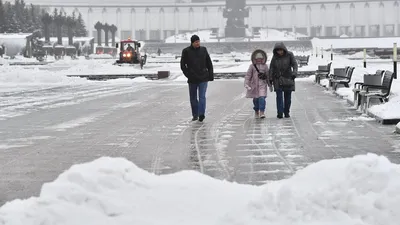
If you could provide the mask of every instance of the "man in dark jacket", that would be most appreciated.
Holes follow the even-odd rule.
[[[194,121],[199,120],[200,122],[205,119],[206,99],[206,92],[208,84],[208,81],[214,81],[213,65],[207,50],[206,48],[200,45],[200,38],[196,35],[191,36],[191,46],[184,48],[182,52],[180,66],[181,64],[181,69],[184,74],[188,79],[191,106],[193,119],[191,120]],[[199,101],[197,98],[197,92],[199,92]]]
[[[276,93],[277,117],[282,119],[284,113],[286,118],[290,118],[291,97],[292,91],[295,91],[295,80],[298,69],[297,62],[292,52],[288,51],[285,45],[281,42],[282,43],[276,43],[273,50],[273,56],[271,60],[269,73],[270,75],[270,81],[273,85]]]

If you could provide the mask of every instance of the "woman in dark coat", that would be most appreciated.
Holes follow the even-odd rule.
[[[276,93],[277,117],[282,119],[284,113],[286,118],[290,118],[291,97],[292,91],[295,91],[295,80],[298,69],[297,62],[292,52],[288,51],[285,45],[281,42],[275,44],[273,51],[273,56],[270,63],[269,71],[270,77],[270,81],[273,85]]]

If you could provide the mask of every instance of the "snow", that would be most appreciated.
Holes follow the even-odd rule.
[[[379,105],[374,105],[370,107],[369,112],[383,119],[396,119],[400,118],[400,99],[399,92],[397,92],[395,96],[391,97],[388,103]]]
[[[326,49],[330,49],[332,44],[334,49],[335,48],[340,49],[353,49],[357,48],[361,49],[366,48],[393,48],[393,43],[400,43],[400,37],[381,37],[377,38],[348,38],[328,39],[324,39],[314,38],[311,40],[313,46]]]
[[[400,121],[396,126],[396,128],[400,130]]]
[[[364,57],[364,53],[362,52],[358,52],[353,54],[346,58],[351,59],[363,59]],[[366,55],[366,59],[377,59],[380,57],[374,57],[367,54]]]
[[[376,224],[397,225],[400,215],[397,210],[400,206],[400,166],[389,162],[386,157],[368,153],[350,158],[326,160],[313,164],[298,172],[289,179],[271,182],[262,186],[245,185],[218,180],[194,171],[183,171],[173,174],[157,176],[139,168],[126,159],[103,157],[88,163],[73,166],[62,174],[53,182],[44,184],[39,197],[34,197],[24,200],[16,200],[7,203],[0,208],[0,224],[5,225],[85,224],[89,225],[116,224],[141,224],[145,225],[170,224],[218,224],[222,225],[249,224],[296,224],[300,225],[339,224],[353,225]]]
[[[159,71],[170,71],[170,77],[168,81],[184,83],[187,79],[182,74],[179,63],[180,59],[175,59],[175,56],[170,54],[162,54],[162,56],[148,57],[148,62],[142,71],[138,65],[132,66],[114,66],[115,59],[94,55],[104,59],[91,59],[87,60],[83,57],[73,60],[66,56],[63,60],[56,61],[50,56],[46,60],[49,64],[41,66],[10,66],[9,63],[14,62],[34,62],[36,59],[27,59],[17,56],[15,60],[0,59],[0,63],[5,63],[0,68],[0,86],[1,92],[7,91],[28,89],[35,88],[44,88],[53,86],[72,85],[79,85],[94,82],[79,78],[74,78],[66,77],[66,75],[87,75],[92,74],[96,75],[129,74],[155,74]],[[335,68],[343,68],[346,66],[355,66],[355,70],[350,84],[350,88],[344,88],[340,86],[336,93],[346,99],[353,100],[353,94],[352,89],[355,82],[363,81],[363,74],[368,73],[375,73],[377,69],[393,70],[391,61],[367,58],[367,68],[363,68],[363,61],[357,58],[363,53],[359,52],[351,56],[335,55],[331,72]],[[212,54],[210,58],[219,60],[213,63],[215,72],[237,72],[242,73],[247,72],[250,62],[250,52],[244,53],[233,52],[229,54]],[[388,103],[371,106],[369,112],[384,119],[396,118],[400,118],[400,85],[398,80],[394,80],[392,87],[392,93]],[[312,71],[317,70],[318,65],[325,65],[330,62],[329,51],[324,51],[324,59],[314,57],[310,57],[309,65],[299,68],[300,71]],[[120,79],[108,82],[117,84],[121,83],[148,82],[153,82],[142,77],[133,80],[127,79]],[[302,82],[306,81],[311,83],[314,79],[314,76],[307,78],[299,78],[295,81]],[[293,52],[297,55],[305,55],[310,54],[310,52]],[[324,79],[320,82],[327,87],[328,80]],[[346,42],[352,39],[339,39]],[[240,59],[242,62],[235,62],[235,59]],[[272,58],[269,51],[269,60]],[[274,31],[269,31],[271,36]],[[200,31],[209,33],[212,31]],[[206,35],[202,37],[207,39]]]
[[[304,35],[299,33],[287,32],[280,31],[273,29],[260,29],[260,34],[255,36],[249,40],[253,41],[284,41],[297,40],[298,37],[307,37]],[[201,42],[218,42],[217,36],[212,34],[212,30],[201,30],[194,32],[188,32],[168,37],[165,39],[165,43],[190,43],[191,36],[195,34],[199,36]],[[248,41],[248,38],[241,38],[239,39],[235,39],[235,41]],[[219,42],[225,42],[230,41],[229,39],[221,38]],[[251,33],[246,34],[251,36]],[[222,36],[224,35],[219,35]]]
[[[0,66],[0,87],[7,86],[15,86],[17,87],[21,85],[25,86],[29,86],[54,85],[68,85],[81,84],[86,83],[85,80],[78,78],[69,78],[62,74],[57,71],[52,72],[48,71],[43,71],[38,68],[40,67],[30,68],[28,69],[19,67],[11,66]]]
[[[367,58],[367,68],[363,68],[363,60],[352,60],[348,59],[348,56],[339,55],[335,55],[334,60],[332,64],[331,73],[333,72],[334,68],[343,68],[347,66],[351,66],[355,67],[349,89],[342,86],[340,86],[336,91],[337,94],[347,100],[353,102],[354,95],[352,90],[355,82],[363,82],[364,74],[374,74],[378,70],[386,70],[393,71],[393,64],[391,61],[375,59],[369,60]],[[395,119],[400,118],[400,81],[394,78],[391,89],[391,94],[387,103],[382,104],[372,105],[368,110],[368,112],[374,115],[383,119]],[[315,56],[310,58],[310,65],[321,65],[326,64],[330,61],[320,59],[316,61]],[[321,85],[328,87],[328,79],[321,80]]]

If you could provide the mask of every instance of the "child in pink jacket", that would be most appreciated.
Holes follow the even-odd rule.
[[[268,73],[269,69],[266,63],[267,61],[267,54],[262,50],[256,50],[252,53],[251,58],[252,64],[250,65],[245,78],[245,88],[247,89],[246,98],[252,98],[253,100],[255,115],[256,117],[265,118],[266,100],[268,87],[272,88],[268,78],[269,74]]]

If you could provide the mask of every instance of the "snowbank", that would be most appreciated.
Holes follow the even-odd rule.
[[[346,58],[351,59],[361,59],[361,61],[364,57],[364,53],[362,52],[358,52],[356,53],[355,53],[351,55],[348,57]],[[379,57],[373,57],[367,54],[366,57],[366,59],[379,59]]]
[[[345,99],[353,102],[354,95],[352,90],[355,82],[363,82],[364,74],[375,74],[376,70],[386,70],[393,71],[393,67],[392,62],[387,62],[384,60],[376,60],[372,63],[367,63],[367,68],[363,68],[362,64],[362,60],[349,60],[342,56],[336,56],[334,61],[332,65],[332,73],[334,68],[338,68],[348,66],[354,66],[355,68],[350,84],[350,88],[346,88],[341,85],[336,92],[336,93],[341,96]],[[391,94],[387,103],[383,104],[374,105],[369,108],[369,112],[383,119],[391,119],[400,118],[400,82],[398,79],[393,81],[391,90]],[[320,81],[322,85],[328,85],[328,81],[329,80],[325,79]]]
[[[393,48],[393,43],[400,43],[400,37],[380,37],[378,38],[348,38],[328,39],[324,39],[314,38],[311,40],[314,47],[329,49],[331,48],[331,44],[335,49],[353,49],[357,48],[361,49],[366,48],[389,48],[389,49]]]
[[[22,85],[25,86],[55,85],[67,85],[80,84],[87,83],[87,81],[83,79],[77,78],[70,78],[56,71],[44,71],[39,69],[38,67],[27,69],[21,67],[9,66],[0,66],[0,87],[7,86],[11,87],[12,86],[18,87]]]
[[[378,105],[374,105],[370,107],[369,112],[383,119],[396,119],[400,118],[400,97],[399,95],[400,93],[396,93],[396,96],[391,97],[387,103]]]
[[[91,81],[77,77],[67,77],[67,75],[103,74],[128,74],[135,73],[146,74],[157,73],[157,69],[140,70],[140,68],[128,67],[121,67],[112,65],[113,61],[84,60],[73,60],[68,59],[64,60],[61,60],[49,65],[45,66],[24,67],[18,66],[10,66],[6,65],[0,66],[0,92],[21,91],[29,89],[39,89],[58,86],[71,86],[92,83],[104,83],[104,81]],[[143,78],[110,80],[105,82],[115,84],[126,84],[138,82],[151,82],[143,77]]]
[[[249,40],[254,41],[282,41],[297,40],[298,37],[305,37],[307,36],[299,33],[288,32],[286,31],[281,31],[274,29],[260,29],[260,34],[255,36]],[[175,36],[174,35],[166,38],[164,43],[190,43],[191,36],[195,34],[199,36],[201,42],[218,42],[217,36],[212,34],[212,30],[198,30],[200,31],[182,33]],[[230,41],[222,37],[219,42],[223,42]],[[243,38],[239,41],[246,41],[249,39]]]
[[[125,159],[103,157],[92,162],[73,166],[54,181],[43,185],[40,197],[9,202],[0,208],[0,224],[5,225],[85,224],[89,225],[128,224],[155,225],[160,224],[193,225],[216,224],[222,225],[249,224],[302,224],[306,225],[329,224],[343,224],[350,225],[376,224],[397,225],[400,218],[398,211],[400,204],[400,166],[389,162],[388,158],[371,154],[350,158],[320,161],[298,172],[290,179],[272,182],[263,186],[242,185],[214,179],[193,171],[184,171],[168,175],[157,176],[144,171]]]

